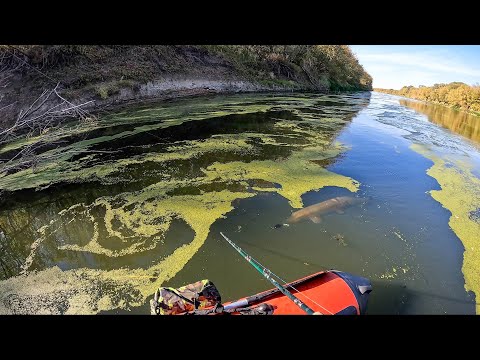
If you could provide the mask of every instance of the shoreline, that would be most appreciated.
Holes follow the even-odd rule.
[[[169,99],[213,93],[229,93],[275,91],[306,91],[371,90],[371,77],[361,66],[347,45],[287,45],[283,46],[257,45],[253,46],[235,45],[36,45],[9,46],[0,44],[0,54],[2,69],[0,76],[0,128],[8,128],[21,120],[20,125],[29,131],[33,128],[29,121],[35,121],[34,127],[43,129],[42,119],[49,126],[62,117],[89,117],[82,110],[89,112],[115,107],[119,104]]]
[[[379,91],[374,89],[372,92],[383,93],[396,96],[410,100],[413,100],[428,104],[438,105],[456,111],[465,113],[480,118],[480,112],[478,112],[471,110],[467,110],[463,108],[459,108],[449,104],[440,102],[427,100],[419,99],[411,97],[408,97],[404,95],[399,95],[394,93],[382,91]]]
[[[223,95],[245,93],[282,93],[317,92],[320,94],[326,94],[326,91],[315,91],[306,87],[291,87],[276,85],[269,86],[242,80],[214,80],[190,78],[182,79],[172,79],[158,80],[152,81],[142,85],[137,89],[125,88],[120,89],[119,93],[111,96],[107,99],[95,99],[88,95],[75,100],[80,103],[90,101],[92,101],[91,105],[83,107],[94,115],[103,111],[114,111],[132,105],[137,105],[161,102],[178,99],[211,95]]]
[[[62,110],[72,106],[79,107],[90,115],[95,115],[107,111],[114,111],[130,105],[146,104],[183,98],[208,95],[223,94],[254,93],[283,93],[316,92],[323,95],[330,91],[323,91],[296,83],[292,84],[267,84],[234,78],[212,79],[196,77],[171,77],[162,79],[157,79],[133,86],[125,86],[116,88],[114,93],[108,94],[103,99],[93,88],[73,92],[59,86],[58,92],[63,98],[67,99],[68,103],[64,102],[60,97],[52,96],[44,101],[34,110],[37,114],[49,112],[53,107]],[[24,112],[30,108],[32,103],[38,102],[38,93],[14,102],[11,106],[3,108],[3,115],[0,119],[0,129],[5,127],[12,122],[8,118],[14,119],[18,113]],[[109,86],[109,82],[104,82],[103,86]]]

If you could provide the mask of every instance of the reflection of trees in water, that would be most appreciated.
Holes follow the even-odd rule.
[[[341,100],[343,105],[334,111],[327,106],[311,105],[302,114],[301,105],[292,105],[292,112],[285,109],[285,104],[281,110],[213,117],[156,130],[153,135],[147,138],[141,134],[97,145],[95,150],[118,148],[120,152],[108,156],[108,161],[151,153],[152,149],[149,145],[158,147],[159,139],[162,146],[189,139],[205,141],[216,135],[243,134],[253,133],[247,141],[256,151],[246,153],[230,151],[200,153],[191,158],[160,162],[146,162],[119,168],[119,172],[113,174],[111,183],[103,184],[96,179],[77,184],[60,184],[38,191],[31,189],[2,194],[0,218],[0,280],[20,274],[35,241],[43,236],[41,243],[36,250],[30,269],[41,269],[59,264],[63,269],[81,266],[93,268],[111,269],[120,266],[139,266],[138,254],[113,259],[100,255],[83,252],[59,250],[59,246],[67,244],[85,245],[92,238],[94,229],[90,218],[80,215],[75,219],[59,215],[61,211],[79,203],[90,204],[102,196],[114,196],[121,193],[139,190],[164,179],[166,174],[174,179],[191,179],[202,176],[202,170],[215,162],[227,163],[236,161],[249,162],[255,160],[278,160],[286,158],[309,143],[308,136],[288,129],[274,126],[279,121],[294,122],[297,128],[325,134],[325,149],[334,141],[339,131],[364,107],[369,104],[370,92],[356,95],[349,95],[347,99],[337,95],[331,95],[338,105]],[[211,182],[197,189],[203,192],[218,191],[225,188],[234,191],[240,191],[238,183]],[[320,166],[326,167],[335,161],[334,157],[314,161]],[[261,137],[277,136],[278,144],[265,143]],[[322,117],[339,117],[341,121],[322,123]],[[177,188],[178,193],[195,193],[196,189]],[[252,181],[247,187],[269,185],[258,181]],[[183,233],[194,236],[184,225]],[[100,220],[103,215],[99,209],[95,217]],[[277,103],[282,105],[282,97],[279,95]],[[159,254],[156,252],[145,257],[150,258]],[[44,226],[48,228],[42,233],[38,231]],[[321,115],[323,109],[330,114]],[[292,142],[288,143],[289,136]]]
[[[40,229],[45,226],[55,229],[55,220],[59,217],[58,212],[70,206],[71,202],[66,201],[60,197],[54,200],[48,201],[38,201],[25,204],[18,204],[17,207],[12,207],[0,212],[0,245],[2,264],[0,267],[0,280],[17,275],[21,272],[26,260],[30,253],[32,244],[42,236]],[[82,224],[78,228],[74,229],[70,234],[72,238],[77,239],[81,238],[82,234],[86,227],[86,224]],[[48,264],[52,264],[53,253],[57,247],[47,248],[46,258],[50,259]]]
[[[480,117],[474,116],[462,111],[455,110],[439,105],[410,100],[400,99],[400,104],[423,114],[427,115],[430,121],[443,127],[477,142],[480,142]]]
[[[21,267],[29,253],[29,247],[36,237],[32,230],[40,227],[47,223],[42,223],[45,218],[42,219],[41,212],[28,209],[18,208],[0,212],[0,251],[1,255],[0,266],[0,279],[4,279],[19,274]]]

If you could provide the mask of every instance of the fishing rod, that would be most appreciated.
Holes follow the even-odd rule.
[[[259,263],[250,256],[243,250],[221,232],[220,233],[222,236],[237,252],[241,254],[244,259],[248,262],[259,272],[277,288],[278,288],[280,292],[286,296],[291,300],[299,307],[309,315],[318,314],[320,313],[314,311],[280,284],[274,279],[270,275],[272,274],[270,270],[264,267],[259,265]]]

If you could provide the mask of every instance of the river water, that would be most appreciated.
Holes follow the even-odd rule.
[[[476,314],[476,298],[480,290],[478,246],[480,235],[480,160],[478,130],[479,118],[385,94],[363,92],[337,95],[305,94],[249,94],[201,97],[137,106],[99,117],[97,121],[77,124],[53,133],[39,150],[37,166],[0,177],[0,313],[104,314],[149,314],[148,302],[158,285],[178,287],[201,279],[212,279],[226,301],[249,295],[272,287],[219,236],[220,230],[250,254],[288,282],[323,269],[337,269],[368,277],[373,283],[367,314]],[[324,214],[319,224],[309,220],[277,228],[273,225],[284,223],[293,211],[340,195],[369,199],[364,204],[350,207],[343,214]],[[1,158],[11,158],[24,146],[40,139],[23,139],[0,150]]]

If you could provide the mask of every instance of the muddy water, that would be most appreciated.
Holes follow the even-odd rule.
[[[426,120],[422,114],[401,105],[397,97],[374,93],[354,93],[341,95],[275,95],[271,94],[204,97],[132,108],[54,133],[38,153],[37,167],[0,176],[1,201],[0,220],[0,313],[43,313],[66,314],[115,313],[148,313],[148,301],[158,285],[179,286],[205,278],[213,280],[227,301],[272,287],[260,276],[218,235],[221,231],[281,277],[289,281],[323,269],[338,269],[369,277],[374,284],[368,314],[475,314],[475,293],[480,291],[476,269],[477,261],[476,239],[480,236],[480,163],[477,145]],[[346,209],[344,214],[327,214],[319,224],[307,221],[276,229],[273,225],[284,222],[294,210],[331,198],[344,195],[371,199],[365,204]],[[0,150],[2,158],[12,158],[24,145],[40,139],[25,139]]]

